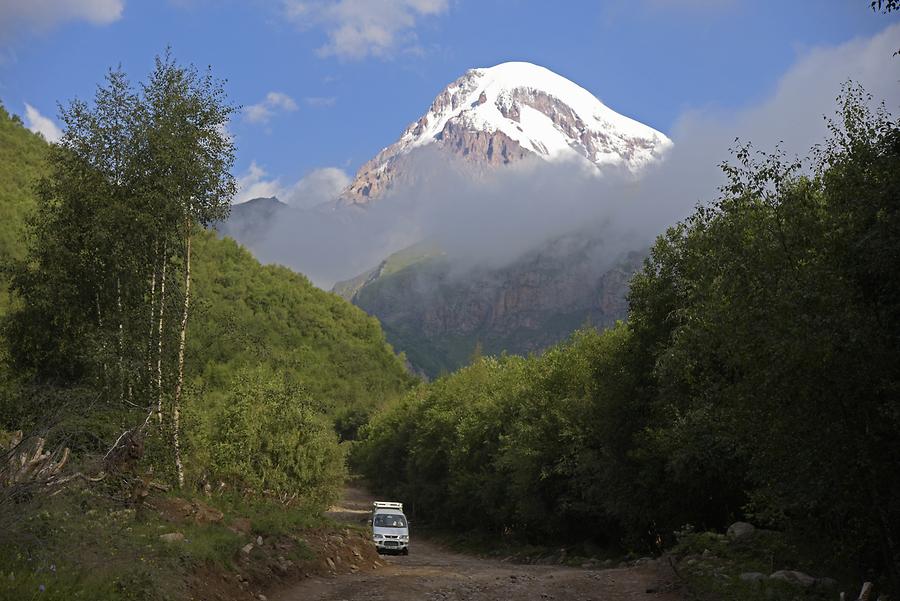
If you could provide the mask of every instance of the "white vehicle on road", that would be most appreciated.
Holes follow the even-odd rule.
[[[393,552],[408,555],[409,549],[409,524],[403,512],[403,503],[394,502],[374,501],[371,524],[374,544],[379,552]]]

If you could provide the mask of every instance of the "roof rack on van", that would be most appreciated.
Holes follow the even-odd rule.
[[[384,508],[396,509],[402,512],[403,510],[403,504],[398,502],[375,501],[373,504],[373,509]]]

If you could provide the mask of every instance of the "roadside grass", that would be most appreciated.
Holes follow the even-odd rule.
[[[330,525],[311,508],[303,506],[289,507],[266,500],[243,500],[237,497],[196,498],[170,493],[150,499],[157,509],[142,507],[137,511],[107,494],[85,488],[68,490],[54,497],[26,502],[12,508],[16,513],[8,530],[0,534],[0,601],[10,600],[163,601],[178,601],[190,597],[187,579],[201,567],[224,573],[238,571],[242,547],[257,537],[292,537],[296,544],[284,554],[297,561],[312,560],[316,556],[297,534],[310,529]],[[165,508],[166,504],[188,506],[194,499],[222,512],[222,520],[199,523],[190,518],[180,517]],[[159,536],[179,532],[184,538],[177,542],[166,542]]]

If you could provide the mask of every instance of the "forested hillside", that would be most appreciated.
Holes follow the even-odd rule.
[[[10,258],[21,257],[24,250],[25,216],[34,206],[34,185],[45,168],[44,164],[47,144],[40,136],[25,129],[20,119],[8,113],[4,107],[0,104],[0,262],[6,264]],[[0,276],[0,315],[4,314],[8,301],[6,290],[5,278]]]
[[[38,589],[47,598],[118,599],[126,588],[131,599],[193,599],[191,577],[201,568],[231,573],[239,550],[259,535],[283,537],[279,553],[297,547],[296,559],[315,559],[312,547],[297,542],[297,531],[317,523],[319,513],[339,494],[346,474],[344,438],[351,438],[371,411],[405,392],[414,381],[388,345],[377,321],[341,298],[317,289],[304,277],[280,266],[263,266],[235,242],[205,228],[226,214],[234,191],[232,142],[221,127],[232,112],[220,81],[189,66],[180,66],[167,52],[137,91],[122,71],[110,71],[91,103],[74,101],[63,109],[64,136],[53,146],[25,129],[19,119],[0,110],[0,289],[0,442],[5,456],[0,471],[0,598],[28,598]],[[277,558],[254,555],[262,565]]]
[[[404,390],[414,381],[406,372],[401,358],[396,356],[387,344],[377,320],[337,296],[318,289],[303,276],[280,266],[263,266],[233,240],[206,233],[197,240],[194,270],[197,305],[187,349],[186,368],[197,385],[212,391],[225,387],[231,374],[242,367],[265,364],[274,369],[289,370],[325,411],[342,419],[365,419],[363,414]],[[45,156],[49,146],[40,136],[27,130],[19,119],[0,108],[0,255],[7,268],[9,258],[21,258],[25,252],[25,223],[35,206],[35,187],[46,172]],[[0,314],[11,298],[6,290],[8,280],[4,271],[0,283]]]
[[[900,123],[855,88],[847,87],[829,139],[804,162],[742,146],[724,167],[729,182],[718,197],[659,237],[643,267],[631,281],[629,320],[606,332],[585,331],[541,356],[487,358],[415,391],[370,423],[356,458],[370,479],[413,504],[421,518],[460,529],[480,528],[534,542],[585,540],[653,553],[695,530],[721,530],[741,518],[783,534],[788,542],[766,551],[754,570],[796,569],[800,560],[785,549],[800,548],[814,565],[852,579],[876,575],[884,588],[896,587],[900,562],[900,488],[895,474],[900,461],[900,401]],[[712,534],[694,545],[706,557],[724,545]],[[746,599],[762,593],[746,584]]]
[[[369,411],[396,396],[412,384],[413,380],[406,372],[401,357],[396,356],[388,345],[377,320],[335,295],[316,288],[303,276],[281,266],[263,266],[247,251],[230,239],[219,239],[211,233],[202,236],[197,246],[196,289],[199,302],[187,359],[191,373],[198,377],[197,385],[215,390],[225,387],[231,375],[243,367],[263,365],[286,372],[318,402],[322,410],[339,419],[341,427],[350,428],[345,434],[352,435],[354,420],[362,420]]]

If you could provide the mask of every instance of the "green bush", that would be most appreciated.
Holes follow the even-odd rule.
[[[303,389],[290,384],[285,374],[261,367],[242,369],[235,375],[221,401],[219,412],[201,418],[210,421],[202,426],[209,440],[197,439],[194,444],[209,444],[209,462],[206,466],[210,480],[224,482],[239,490],[247,489],[288,499],[296,497],[323,507],[336,498],[345,477],[344,454],[330,421],[318,412]]]

